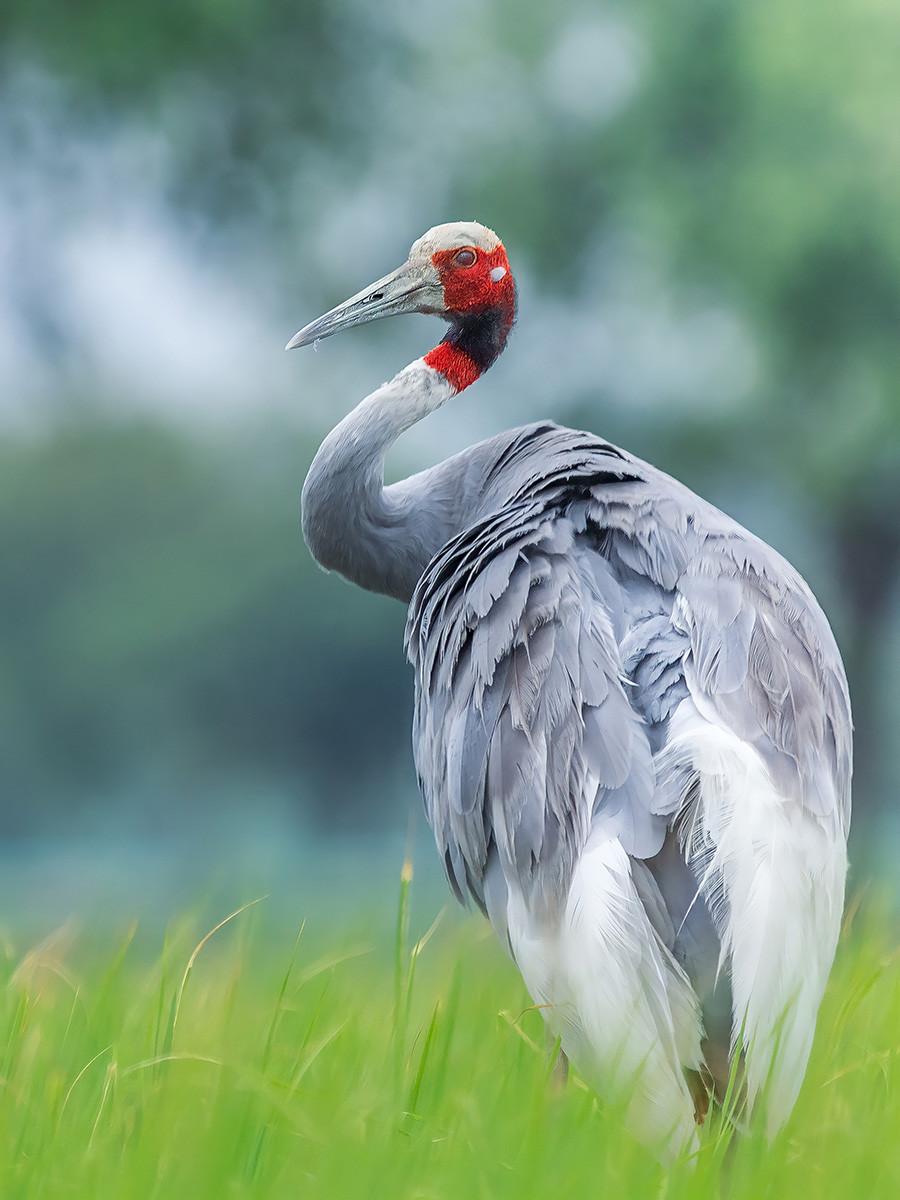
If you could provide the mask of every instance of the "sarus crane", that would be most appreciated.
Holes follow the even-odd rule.
[[[461,902],[471,898],[487,915],[562,1049],[601,1097],[621,1106],[631,1131],[668,1161],[693,1147],[710,1102],[737,1088],[746,1118],[773,1137],[794,1107],[810,1052],[817,1014],[836,948],[843,906],[850,811],[851,716],[844,670],[829,624],[804,580],[778,553],[673,478],[594,435],[543,421],[499,434],[399,483],[384,486],[384,456],[400,434],[475,382],[503,351],[516,315],[515,287],[504,245],[478,222],[439,224],[414,243],[405,264],[299,331],[288,350],[375,319],[410,312],[440,315],[450,326],[441,342],[363,400],[323,441],[302,491],[302,532],[320,566],[409,605],[405,645],[415,671],[414,755],[425,806],[450,885]]]

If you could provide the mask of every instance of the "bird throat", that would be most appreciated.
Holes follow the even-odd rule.
[[[476,381],[493,363],[504,348],[515,319],[515,293],[509,288],[510,295],[501,302],[479,311],[453,314],[447,335],[424,359],[425,363],[444,376],[457,393]]]

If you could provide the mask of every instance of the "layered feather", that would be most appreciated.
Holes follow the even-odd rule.
[[[786,1120],[802,1077],[840,922],[849,816],[850,714],[843,668],[828,625],[805,583],[780,556],[678,483],[592,436],[544,424],[512,432],[468,451],[466,520],[424,569],[410,606],[406,645],[416,670],[415,753],[427,811],[452,886],[461,900],[470,894],[486,910],[574,1059],[604,1094],[620,1094],[627,1078],[635,1091],[629,1117],[636,1131],[670,1148],[686,1144],[690,1110],[681,1070],[697,1067],[702,1032],[710,1070],[739,1051],[746,1066],[746,1094],[771,1134]],[[430,480],[444,488],[450,468],[444,463]],[[416,483],[424,497],[429,472]]]

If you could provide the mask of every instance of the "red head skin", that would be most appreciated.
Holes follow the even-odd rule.
[[[425,363],[442,374],[458,393],[475,381],[495,360],[504,347],[515,318],[515,287],[504,246],[499,244],[489,252],[475,247],[435,252],[431,259],[439,272],[443,288],[446,314],[451,319],[451,329],[446,338],[425,357]],[[502,270],[501,278],[492,278],[492,271],[496,276]],[[474,254],[474,263],[468,260]]]

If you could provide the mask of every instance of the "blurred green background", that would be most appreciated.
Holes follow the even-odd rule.
[[[653,461],[735,515],[794,561],[826,607],[847,660],[857,728],[855,881],[891,873],[900,838],[896,792],[900,715],[900,8],[880,0],[633,0],[629,3],[365,0],[5,0],[0,12],[0,892],[4,912],[43,923],[74,909],[169,909],[215,876],[224,888],[259,880],[305,905],[336,905],[397,875],[409,814],[419,812],[409,745],[411,678],[402,655],[403,608],[319,573],[299,537],[299,487],[318,440],[356,401],[440,336],[425,318],[381,324],[290,357],[280,349],[299,326],[401,262],[412,239],[438,221],[478,218],[503,236],[520,286],[520,321],[508,353],[481,383],[405,438],[391,460],[398,477],[507,426],[546,416],[591,429]],[[416,860],[440,884],[424,832]]]

